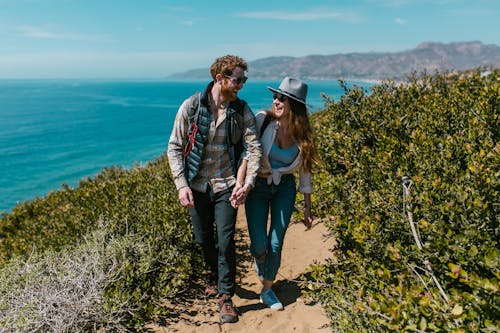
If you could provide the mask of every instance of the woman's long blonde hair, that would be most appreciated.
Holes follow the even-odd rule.
[[[306,105],[288,97],[291,111],[288,114],[288,119],[289,129],[292,137],[299,147],[302,157],[301,163],[304,170],[311,173],[313,164],[319,164],[320,160],[315,146],[315,142],[307,111]],[[274,113],[275,106],[273,103],[271,110],[266,113],[273,118],[275,118]]]

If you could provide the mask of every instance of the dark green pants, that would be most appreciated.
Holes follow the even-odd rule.
[[[218,288],[220,294],[227,294],[234,295],[235,289],[236,264],[235,251],[235,243],[234,239],[237,210],[232,207],[229,200],[233,188],[214,194],[210,189],[205,193],[198,192],[193,190],[193,194],[195,207],[190,209],[195,240],[202,248],[204,260],[214,274],[218,275]]]

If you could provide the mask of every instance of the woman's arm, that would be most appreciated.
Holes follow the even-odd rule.
[[[311,194],[309,193],[304,193],[304,217],[303,224],[308,228],[312,227],[313,219],[311,212]]]

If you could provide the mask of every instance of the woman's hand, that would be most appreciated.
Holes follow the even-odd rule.
[[[308,228],[306,229],[310,229],[313,223],[313,218],[311,212],[311,194],[309,193],[305,193],[304,196],[304,205],[305,203],[304,212],[304,220],[301,222]]]
[[[302,222],[307,228],[307,229],[311,228],[312,224],[313,224],[313,220],[314,220],[311,214],[310,207],[307,207],[306,205],[304,213],[304,218]]]

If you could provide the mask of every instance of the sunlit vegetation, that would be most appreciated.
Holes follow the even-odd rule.
[[[311,116],[323,164],[315,174],[314,213],[327,224],[338,243],[328,264],[312,266],[302,285],[307,296],[321,303],[331,320],[332,332],[496,332],[500,329],[499,266],[499,147],[500,71],[478,69],[459,73],[414,73],[405,83],[385,82],[367,91],[343,84],[346,93],[337,102],[325,96],[325,109]],[[28,332],[140,331],[146,323],[175,315],[175,309],[164,305],[190,287],[204,268],[193,244],[187,210],[180,208],[166,158],[162,156],[143,167],[105,169],[94,178],[83,179],[75,189],[67,186],[44,197],[20,204],[0,219],[0,326],[7,331]]]
[[[500,71],[478,70],[463,73],[415,74],[404,85],[388,82],[374,87],[369,93],[360,89],[345,87],[345,95],[338,101],[329,101],[326,109],[315,116],[315,129],[324,165],[322,172],[316,174],[316,215],[327,216],[327,223],[339,243],[329,264],[314,267],[312,275],[316,283],[307,283],[311,295],[322,303],[330,317],[333,330],[340,332],[384,332],[388,331],[443,332],[495,332],[499,330],[500,307],[499,290],[500,268],[499,192],[500,164],[499,151]]]

